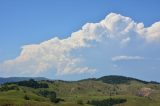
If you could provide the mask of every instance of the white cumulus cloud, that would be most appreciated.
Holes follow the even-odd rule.
[[[143,24],[144,23],[138,23],[134,22],[131,18],[123,16],[119,14],[114,13],[110,13],[110,14],[106,16],[106,18],[98,23],[88,23],[83,26],[82,29],[78,30],[77,32],[73,32],[69,37],[64,39],[60,39],[57,37],[55,37],[47,41],[42,42],[38,44],[36,44],[24,45],[21,52],[19,56],[18,56],[14,59],[7,60],[0,64],[0,72],[7,73],[14,71],[19,74],[37,74],[45,72],[50,70],[54,70],[57,74],[58,75],[72,74],[79,73],[94,72],[96,69],[96,67],[92,67],[86,66],[82,62],[86,60],[83,57],[79,56],[72,55],[72,51],[84,48],[90,48],[92,45],[91,41],[92,42],[96,43],[107,42],[108,40],[115,41],[121,45],[127,44],[131,41],[133,36],[138,38],[143,39],[147,42],[149,42],[153,43],[159,41],[160,41],[160,22],[155,23],[149,27],[145,28]],[[136,57],[128,56],[118,56],[120,57],[115,57],[111,60],[115,61],[117,60],[138,59],[142,59],[141,57],[135,56]]]

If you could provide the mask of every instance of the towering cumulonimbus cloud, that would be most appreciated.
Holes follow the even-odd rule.
[[[110,14],[106,16],[106,18],[98,23],[88,23],[83,26],[79,31],[75,32],[72,33],[69,37],[64,39],[60,39],[57,37],[55,37],[47,41],[45,41],[39,44],[32,44],[23,46],[20,55],[18,56],[14,59],[7,60],[0,64],[0,72],[7,73],[14,71],[19,74],[21,75],[26,74],[37,74],[53,70],[59,75],[73,74],[80,73],[91,73],[95,71],[96,71],[96,67],[91,67],[83,65],[83,61],[88,61],[83,58],[83,57],[76,55],[72,55],[72,51],[75,51],[84,48],[92,49],[92,43],[97,44],[103,42],[107,42],[108,40],[116,42],[121,46],[126,45],[134,38],[141,39],[146,43],[151,43],[160,42],[160,22],[155,23],[149,27],[145,28],[143,24],[144,23],[138,23],[134,22],[131,18],[122,16],[122,15],[114,13],[110,13]],[[128,57],[131,59],[136,59],[139,57]],[[123,57],[123,59],[126,58],[127,57]],[[113,60],[117,60],[117,57],[116,59]]]

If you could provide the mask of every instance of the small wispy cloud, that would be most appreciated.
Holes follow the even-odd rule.
[[[144,60],[144,57],[138,56],[129,56],[121,55],[123,56],[118,56],[112,57],[112,59],[110,60],[115,61],[121,61],[134,60]]]

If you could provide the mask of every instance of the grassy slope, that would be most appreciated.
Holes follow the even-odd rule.
[[[135,81],[131,81],[130,83],[126,84],[107,84],[100,81],[86,80],[87,81],[73,82],[66,82],[56,81],[52,83],[44,81],[42,81],[49,84],[49,88],[46,88],[48,90],[57,92],[57,96],[65,100],[64,102],[61,102],[57,104],[51,103],[48,98],[47,98],[37,95],[38,90],[43,90],[44,88],[38,89],[34,89],[26,87],[20,87],[20,90],[12,90],[5,92],[0,92],[0,106],[2,106],[5,104],[15,104],[12,106],[82,106],[76,102],[79,100],[83,100],[84,104],[83,106],[90,106],[85,103],[89,100],[94,100],[92,99],[98,100],[102,100],[108,98],[109,98],[109,94],[112,93],[111,97],[116,98],[126,98],[127,102],[123,104],[117,105],[115,106],[160,106],[160,85],[152,84],[145,84]],[[153,89],[157,92],[151,95],[150,98],[144,97],[140,97],[136,96],[137,91],[143,87],[148,87]],[[31,100],[24,100],[23,98],[26,93],[29,96]]]

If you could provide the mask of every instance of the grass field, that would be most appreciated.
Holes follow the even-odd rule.
[[[16,84],[8,84],[6,85],[10,87],[15,86],[19,88],[17,89],[13,89],[4,91],[0,91],[0,106],[92,106],[87,103],[88,101],[97,100],[102,100],[112,98],[122,98],[128,100],[124,103],[114,105],[117,106],[160,106],[160,85],[158,84],[153,84],[151,83],[145,84],[141,82],[135,81],[130,81],[129,83],[111,84],[105,83],[101,81],[89,80],[85,80],[83,81],[72,82],[56,81],[40,81],[37,83],[43,83],[48,84],[48,88],[35,88],[23,86],[20,86]],[[57,98],[60,98],[64,100],[57,103],[55,103],[51,102],[49,97],[47,95],[46,97],[39,94],[39,91],[45,91],[49,92],[53,91],[57,93]],[[137,94],[141,91],[141,88],[145,96],[141,95],[141,96]],[[26,94],[29,98],[29,100],[23,99]],[[143,89],[148,89],[151,91],[143,91]],[[146,97],[145,93],[148,94]],[[1,89],[2,87],[4,85],[1,85]]]

